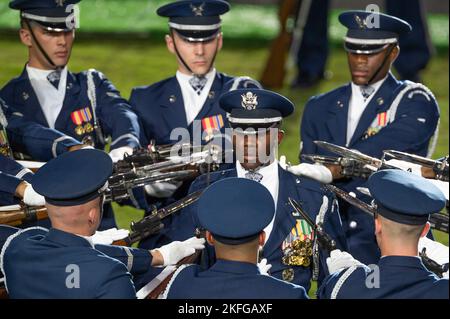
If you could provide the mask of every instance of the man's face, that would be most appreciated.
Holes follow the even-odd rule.
[[[256,130],[257,134],[244,134],[241,129],[233,129],[233,144],[236,158],[246,170],[253,170],[269,162],[271,162],[276,158],[278,146],[280,144],[284,133],[277,128],[272,128],[269,130]]]
[[[33,32],[37,40],[48,56],[56,66],[61,67],[65,66],[69,62],[75,35],[75,31],[61,32],[55,32],[49,31],[37,25],[32,25]],[[45,57],[32,37],[30,31],[27,29],[21,29],[20,34],[22,42],[29,47],[30,65],[37,68],[50,70],[55,68]]]
[[[391,47],[391,45],[384,50],[380,52],[373,54],[357,54],[348,52],[347,54],[349,67],[353,83],[357,85],[362,85],[371,84],[376,82],[382,79],[386,76],[390,69],[391,65],[394,61],[397,56],[398,52],[398,47],[395,47],[389,55],[386,61],[381,69],[375,77],[369,82],[369,81],[374,75],[382,64]]]
[[[175,46],[183,60],[189,67],[194,74],[200,75],[204,75],[208,73],[212,67],[213,62],[217,53],[222,47],[222,34],[219,33],[217,37],[207,42],[190,42],[179,36],[176,31],[172,31],[172,36],[166,36],[166,42],[168,49],[171,53],[176,54]],[[177,56],[178,61],[179,71],[185,74],[192,74],[185,66]]]

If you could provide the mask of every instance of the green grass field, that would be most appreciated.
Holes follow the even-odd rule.
[[[167,20],[157,16],[155,12],[160,5],[171,2],[170,0],[90,0],[80,2],[80,27],[84,32],[105,33],[136,33],[160,35],[166,32]],[[273,38],[278,33],[279,25],[277,16],[278,7],[274,5],[258,5],[232,4],[232,10],[223,17],[224,29],[229,39],[243,39],[247,41],[266,42]],[[447,49],[449,36],[448,21],[448,15],[442,14],[434,14],[427,17],[430,32],[433,43],[440,49]],[[15,29],[18,24],[18,12],[8,8],[9,1],[0,1],[0,29]],[[345,28],[337,21],[338,10],[333,10],[330,15],[330,40],[334,43],[340,42],[345,33]]]
[[[168,53],[163,43],[163,35],[141,39],[137,38],[108,40],[106,35],[102,38],[91,38],[81,35],[75,45],[70,65],[70,69],[75,72],[91,68],[95,68],[102,71],[119,89],[127,99],[133,87],[152,83],[174,74],[175,70],[175,58]],[[296,105],[296,112],[283,122],[286,135],[280,150],[280,154],[284,154],[293,163],[298,163],[299,137],[299,124],[304,106],[309,97],[328,91],[347,82],[349,78],[345,54],[339,45],[332,49],[328,63],[328,69],[332,74],[331,78],[322,82],[319,86],[308,90],[291,90],[287,85],[280,92],[290,98]],[[433,58],[423,76],[424,82],[434,93],[439,103],[441,111],[441,118],[438,143],[434,158],[440,157],[449,153],[448,148],[449,71],[448,52],[441,53]],[[227,45],[225,34],[225,48],[217,59],[216,66],[220,71],[234,75],[246,75],[259,79],[268,54],[268,48],[264,45],[253,45],[249,47],[233,41]],[[5,33],[0,40],[0,60],[2,64],[0,68],[0,88],[13,77],[19,75],[27,59],[25,47],[20,44],[15,34]],[[116,217],[120,227],[128,228],[131,221],[141,218],[143,213],[134,209],[115,206]],[[448,235],[437,234],[439,240],[448,246]]]

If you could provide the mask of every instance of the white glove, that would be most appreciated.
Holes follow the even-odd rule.
[[[44,197],[37,193],[36,192],[33,188],[31,184],[29,184],[25,189],[23,199],[23,201],[26,205],[31,206],[41,206],[45,205],[45,201]]]
[[[326,261],[330,275],[331,274],[338,271],[342,269],[349,268],[353,266],[362,266],[363,264],[357,260],[353,258],[353,256],[346,252],[343,252],[338,249],[334,249],[336,250],[331,251],[330,255],[331,256],[326,259]]]
[[[269,275],[269,270],[271,269],[272,265],[267,263],[267,259],[265,258],[261,260],[257,265],[260,272],[260,274],[265,275]]]
[[[386,164],[393,166],[402,170],[411,172],[416,175],[421,176],[422,176],[421,165],[408,162],[400,160],[395,159],[391,159],[391,160],[386,161]]]
[[[172,196],[175,192],[182,184],[182,182],[156,182],[158,183],[154,183],[143,186],[145,190],[148,195],[159,198],[166,198]]]
[[[308,177],[315,180],[325,184],[329,184],[333,181],[333,177],[331,172],[326,166],[319,164],[313,164],[303,163],[301,164],[287,167],[287,170],[295,175]]]
[[[113,150],[111,150],[109,154],[113,162],[115,163],[118,161],[123,159],[126,153],[130,155],[133,153],[133,149],[131,147],[127,146],[123,146]]]
[[[426,237],[423,237],[419,239],[418,248],[419,252],[421,252],[423,248],[426,248],[426,255],[433,260],[442,265],[442,264],[449,263],[449,247],[445,246],[445,245],[438,242],[432,240]]]
[[[109,245],[113,243],[114,241],[119,240],[126,238],[129,234],[129,230],[112,228],[104,231],[98,231],[93,235],[91,237],[92,240],[95,245],[98,244]]]
[[[196,250],[204,249],[205,245],[205,240],[206,239],[202,238],[193,237],[189,239],[182,242],[178,241],[175,241],[169,244],[163,246],[157,249],[161,254],[163,258],[164,262],[163,266],[174,265],[178,263],[182,259],[195,253],[195,249]]]

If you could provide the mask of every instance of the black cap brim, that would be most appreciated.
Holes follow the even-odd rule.
[[[70,17],[73,17],[72,12],[66,12],[65,8],[56,8],[52,9],[36,9],[26,10],[21,12],[21,17],[28,20],[32,21],[38,24],[44,28],[50,31],[60,32],[65,31],[72,31],[75,27],[75,21]]]
[[[379,44],[371,45],[361,44],[357,44],[348,42],[344,42],[344,49],[348,52],[358,54],[375,54],[380,52],[386,49],[389,45],[390,44]]]

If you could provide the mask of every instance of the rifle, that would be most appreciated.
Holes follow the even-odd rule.
[[[426,267],[427,269],[436,274],[439,278],[443,278],[443,274],[449,270],[449,265],[448,263],[441,265],[436,262],[427,256],[426,252],[426,248],[424,247],[420,253],[419,251],[419,257],[421,257],[423,263]]]
[[[125,157],[123,161],[119,161],[115,168],[115,172],[109,179],[109,188],[106,199],[108,201],[118,201],[130,198],[135,201],[132,192],[132,188],[141,187],[152,183],[191,180],[201,174],[218,170],[221,157],[226,153],[216,149],[208,149],[203,151],[195,152],[188,156],[175,156],[169,157],[164,161],[154,163],[149,152],[145,150],[137,150],[133,155]]]
[[[348,202],[350,204],[359,208],[370,215],[375,216],[376,211],[376,207],[369,205],[361,200],[351,196],[346,192],[342,190],[337,187],[328,184],[323,186],[333,192],[341,198]],[[448,270],[448,264],[440,265],[426,255],[426,248],[424,248],[419,254],[425,267],[430,271],[434,273],[441,278],[444,273]],[[448,233],[448,216],[442,214],[432,214],[430,217],[430,223],[434,229],[437,229]],[[435,216],[433,215],[440,215],[437,219],[443,219],[446,217],[446,223],[440,223],[433,219]],[[442,228],[435,228],[440,227]]]
[[[131,232],[129,236],[123,239],[113,242],[113,245],[129,246],[142,240],[158,233],[163,227],[162,220],[167,217],[192,204],[198,200],[203,191],[204,190],[199,190],[165,207],[158,209],[154,209],[151,214],[136,222],[132,222],[130,226]]]
[[[311,160],[316,161],[325,165],[340,165],[342,168],[341,174],[345,177],[355,177],[368,178],[373,173],[381,169],[399,169],[396,167],[388,164],[383,160],[364,154],[356,150],[353,150],[337,145],[323,141],[314,141],[315,144],[324,149],[330,152],[337,154],[341,156],[336,158],[328,156],[302,155],[302,157]]]
[[[357,198],[352,196],[345,191],[331,184],[326,184],[328,185],[324,185],[325,188],[334,193],[340,198],[344,200],[350,204],[356,207],[373,217],[376,213],[376,207],[368,204],[361,200]],[[441,213],[430,214],[430,218],[429,220],[431,228],[437,230],[447,233],[449,233],[449,216],[445,214]]]
[[[282,0],[278,15],[280,26],[280,31],[278,35],[273,41],[267,62],[260,81],[264,87],[273,88],[278,88],[282,87],[286,73],[286,69],[285,68],[289,50],[292,40],[292,30],[288,30],[289,21],[291,16],[294,15],[297,8],[298,0]]]
[[[366,179],[377,170],[372,167],[373,166],[368,166],[363,162],[347,157],[337,157],[329,156],[315,155],[303,154],[300,159],[312,162],[321,164],[326,166],[331,165],[337,165],[341,167],[341,172],[340,172],[343,177],[358,177]]]
[[[167,286],[178,268],[182,265],[188,264],[192,264],[196,262],[200,256],[202,252],[201,250],[196,250],[195,253],[182,259],[182,260],[178,262],[176,266],[168,266],[162,273],[149,283],[145,286],[137,293],[139,299],[139,295],[143,299],[158,299],[161,294],[166,290]],[[195,236],[199,238],[205,237],[205,230],[196,229]]]
[[[177,144],[156,145],[154,140],[152,140],[147,148],[134,149],[133,154],[125,154],[124,158],[115,163],[114,168],[114,172],[119,173],[127,172],[133,169],[153,164],[160,162],[169,160],[169,157],[174,154],[180,154],[180,150],[183,157],[188,152],[189,155],[196,152],[201,151],[201,148],[200,150],[189,143]]]
[[[384,151],[383,159],[386,155],[396,159],[405,161],[420,165],[424,167],[432,169],[436,176],[436,179],[442,181],[449,182],[449,157],[448,155],[441,160],[435,160],[413,154],[392,150]]]
[[[17,205],[12,207],[14,209],[2,210],[6,207],[0,207],[0,224],[12,226],[21,226],[31,222],[42,220],[48,218],[47,210],[45,207],[41,206],[34,207],[22,205],[23,206]]]
[[[315,224],[313,220],[310,217],[303,209],[298,202],[293,199],[289,197],[288,200],[290,204],[298,214],[299,213],[305,220],[313,229],[318,242],[320,247],[328,252],[336,249],[336,244],[335,240],[330,237],[323,229],[321,224]]]

